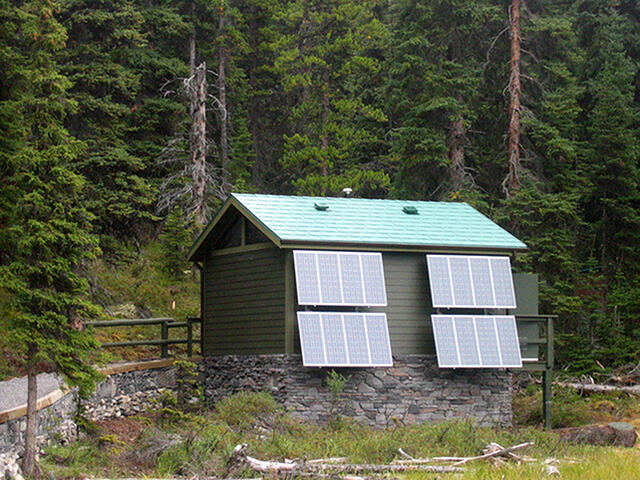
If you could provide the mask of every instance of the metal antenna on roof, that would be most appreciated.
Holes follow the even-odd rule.
[[[353,188],[346,187],[348,188],[343,188],[342,193],[343,191],[344,196],[348,198],[350,197],[353,190],[351,189]]]

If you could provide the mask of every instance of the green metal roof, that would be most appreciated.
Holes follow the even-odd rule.
[[[247,194],[232,194],[189,252],[192,258],[223,213],[233,205],[258,226],[280,247],[299,244],[341,244],[410,247],[446,247],[479,249],[524,250],[527,246],[498,225],[466,203],[351,198],[317,197]],[[412,206],[418,213],[404,213],[413,211]]]

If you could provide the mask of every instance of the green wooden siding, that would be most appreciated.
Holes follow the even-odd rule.
[[[223,255],[210,255],[205,262],[203,314],[203,355],[285,353],[284,315],[285,291],[284,252],[275,247]]]
[[[392,350],[393,354],[422,354],[435,353],[435,348],[430,321],[430,315],[432,311],[428,285],[425,254],[399,253],[383,253],[383,259],[388,303],[387,307],[371,310],[385,312],[387,316]]]

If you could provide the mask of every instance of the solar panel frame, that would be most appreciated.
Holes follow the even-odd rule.
[[[506,256],[460,255],[427,254],[427,272],[429,283],[432,306],[436,308],[516,308],[516,299],[510,262],[510,258]],[[468,279],[470,283],[472,303],[460,303],[456,301],[455,285],[451,259],[458,263],[466,259],[468,267]],[[481,303],[476,293],[477,287],[475,283],[479,275],[474,275],[474,263],[480,259],[488,260],[490,285],[493,303]],[[506,276],[498,277],[498,272],[494,275],[492,264],[494,259],[502,263],[506,260],[508,267],[508,282]],[[496,290],[496,283],[504,285],[506,289],[502,296],[508,296],[510,301],[501,303],[495,300],[500,297]],[[434,269],[437,262],[442,264],[446,260],[448,275],[449,279],[443,278],[444,272]],[[438,282],[445,282],[448,286],[450,295],[446,295],[447,288]]]
[[[522,360],[514,315],[441,315],[433,314],[431,320],[439,368],[522,368]],[[456,326],[456,321],[472,319],[474,334],[473,342],[475,346],[478,358],[478,362],[464,364],[461,349],[461,343]],[[498,362],[483,364],[483,344],[478,332],[478,320],[491,320],[495,335],[495,344],[498,354]],[[500,332],[501,330],[498,326],[498,320],[507,326],[510,331],[508,336],[503,336],[502,341],[510,342],[513,355],[507,362],[503,355]],[[456,350],[457,362],[452,362],[450,354],[445,361],[445,345],[449,349],[452,342]],[[445,321],[451,325],[451,338],[444,338],[444,327]]]
[[[393,366],[393,362],[386,314],[382,313],[327,312],[297,312],[299,333],[304,366],[311,367],[389,367]],[[345,317],[360,317],[364,330],[367,353],[367,362],[355,361],[351,358],[349,339]],[[323,351],[323,362],[311,362],[308,356],[310,352],[308,339],[303,332],[309,331],[307,322],[314,322],[320,326]],[[372,347],[374,340],[371,335],[370,323],[383,321],[384,327],[386,333],[383,340],[383,348],[387,361],[373,361]],[[330,357],[329,351],[344,350],[345,354],[345,361],[333,361]],[[339,317],[341,328],[335,332],[335,324],[332,332],[327,331],[331,317]],[[334,340],[336,345],[328,345],[328,339]]]
[[[375,252],[322,251],[305,250],[294,250],[294,265],[297,299],[299,305],[330,306],[356,306],[383,307],[387,306],[386,283],[381,253]],[[334,300],[327,300],[322,288],[327,286],[322,283],[319,259],[320,255],[327,256],[334,256],[339,281],[340,301],[334,296]],[[360,289],[362,296],[362,301],[357,301],[351,296],[346,294],[347,287],[344,283],[347,276],[343,274],[343,263],[340,258],[357,255],[360,275],[358,287],[350,284],[348,288]],[[367,262],[368,266],[375,265],[376,274],[369,283],[365,274],[364,256],[369,260],[373,259],[373,263]],[[315,260],[315,280],[306,269],[308,265],[303,262],[302,258],[307,258],[311,254]],[[367,286],[372,286],[376,299],[370,300],[371,294],[368,294]],[[308,295],[309,291],[315,293],[317,289],[318,295]]]

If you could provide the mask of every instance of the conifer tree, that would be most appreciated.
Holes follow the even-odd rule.
[[[498,34],[501,26],[499,9],[485,1],[470,2],[454,0],[423,2],[412,0],[398,0],[392,4],[390,13],[393,47],[388,59],[387,101],[391,128],[391,163],[398,168],[394,183],[394,196],[428,199],[446,198],[448,192],[467,189],[473,186],[474,180],[471,172],[474,167],[468,147],[474,141],[467,132],[477,116],[478,95],[482,80],[482,66],[490,46],[489,41],[477,41],[481,37],[490,38]]]
[[[373,165],[367,165],[356,161],[350,154],[370,140],[370,134],[362,125],[361,119],[384,123],[386,118],[382,109],[362,95],[362,90],[352,89],[356,79],[373,75],[380,67],[379,61],[367,52],[385,37],[384,25],[372,15],[373,1],[334,0],[326,2],[296,0],[288,3],[279,14],[280,31],[272,46],[277,53],[275,67],[280,74],[282,85],[293,106],[289,118],[291,133],[285,136],[285,151],[281,163],[294,180],[296,191],[306,194],[336,194],[344,187],[352,187],[356,193],[375,192],[389,184],[388,176]]]
[[[624,17],[611,8],[603,8],[595,19],[590,50],[593,55],[585,73],[591,77],[587,82],[585,109],[587,109],[586,140],[581,170],[588,183],[583,200],[586,219],[590,224],[593,237],[593,256],[599,259],[607,280],[611,281],[618,270],[623,269],[628,273],[638,271],[637,264],[639,257],[637,246],[640,239],[640,173],[639,169],[640,145],[637,134],[638,118],[638,107],[634,103],[636,92],[634,81],[638,67],[628,56],[625,47],[625,40],[628,24]]]
[[[193,224],[190,217],[185,217],[183,210],[179,207],[175,207],[168,215],[164,225],[163,230],[159,238],[163,256],[163,263],[167,274],[174,278],[180,278],[183,272],[187,267],[187,256],[189,248],[192,242]]]
[[[11,176],[4,180],[11,186],[14,202],[8,212],[5,223],[0,226],[5,258],[0,268],[1,283],[10,296],[9,335],[17,357],[22,360],[28,379],[27,424],[23,470],[28,476],[35,477],[37,377],[39,366],[44,364],[65,374],[72,384],[80,385],[86,392],[98,376],[88,361],[88,355],[97,345],[93,337],[82,331],[81,319],[95,309],[84,297],[88,286],[78,272],[84,262],[95,254],[96,244],[89,231],[91,217],[79,199],[85,181],[70,168],[83,151],[83,144],[68,135],[62,124],[65,113],[72,104],[64,98],[70,83],[60,72],[54,56],[64,45],[67,34],[55,17],[59,5],[53,0],[31,0],[12,7],[1,5],[14,15],[14,35],[2,49],[20,63],[20,69],[11,75],[12,87],[0,103],[0,112],[10,107],[17,115],[14,121],[22,123],[13,130],[20,133],[18,144],[11,151]]]
[[[65,55],[64,72],[74,84],[69,94],[78,105],[78,110],[68,117],[67,124],[70,133],[87,144],[86,153],[78,161],[79,170],[89,181],[84,193],[86,206],[98,219],[101,233],[125,239],[135,236],[136,227],[145,222],[154,220],[152,209],[155,199],[153,186],[147,177],[146,169],[151,167],[134,149],[130,139],[135,132],[133,119],[139,106],[142,71],[140,61],[149,45],[141,9],[131,0],[108,0],[97,4],[90,0],[71,0],[65,3],[61,18],[69,34]]]

